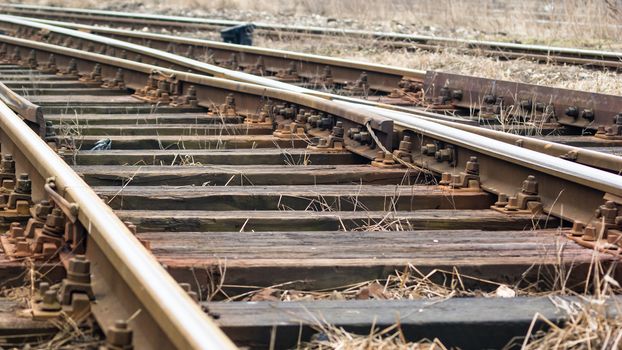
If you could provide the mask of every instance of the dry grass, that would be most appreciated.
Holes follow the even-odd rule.
[[[438,339],[430,340],[426,339],[415,342],[411,342],[407,341],[400,329],[398,324],[379,330],[373,328],[368,335],[360,335],[351,333],[337,327],[326,325],[318,326],[318,332],[310,341],[301,343],[297,347],[297,349],[310,350],[365,350],[369,349],[430,350],[443,350],[447,349]]]
[[[533,296],[544,293],[536,289],[536,285],[530,284],[525,287],[511,286],[501,283],[461,274],[458,270],[448,271],[435,269],[425,274],[413,265],[408,265],[401,271],[396,271],[385,279],[368,281],[355,284],[327,290],[307,291],[288,289],[286,284],[263,288],[229,298],[228,301],[293,301],[316,300],[364,300],[368,299],[389,300],[412,300],[429,299],[444,300],[456,297],[496,297]],[[472,289],[467,286],[475,284],[479,285],[478,289]]]
[[[368,2],[357,0],[273,0],[260,2],[251,0],[181,0],[173,2],[157,0],[127,2],[118,0],[103,2],[92,0],[31,0],[26,2],[31,3],[168,14],[274,23],[321,26],[440,35],[456,37],[491,38],[509,41],[516,40],[531,42],[566,44],[570,46],[607,47],[619,46],[618,38],[620,33],[619,19],[622,6],[617,0],[583,0],[543,1],[530,0],[519,2],[492,0],[423,0],[419,1],[403,0],[390,0],[379,2]]]

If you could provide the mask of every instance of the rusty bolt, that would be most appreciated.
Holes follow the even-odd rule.
[[[441,179],[439,183],[439,185],[443,185],[445,186],[450,184],[452,178],[452,174],[447,172],[445,172],[441,174]]]
[[[396,164],[396,163],[393,157],[392,153],[388,152],[384,154],[383,164],[388,165],[392,165]]]
[[[565,115],[576,119],[579,115],[579,111],[577,107],[573,106],[568,106],[565,111]]]
[[[436,151],[435,156],[436,160],[439,162],[447,161],[451,162],[453,160],[452,157],[452,149],[448,147]]]
[[[599,217],[605,218],[604,219],[605,223],[612,224],[614,224],[618,211],[616,204],[612,201],[607,201],[605,204],[600,206],[599,211]]]
[[[590,225],[591,226],[586,226],[584,230],[584,233],[581,238],[586,241],[594,241],[596,238],[596,231],[595,227]]]
[[[43,298],[41,304],[41,309],[45,311],[51,311],[49,312],[57,311],[61,310],[61,306],[58,300],[57,293],[55,290],[48,290],[43,294]]]
[[[451,180],[450,184],[455,185],[461,185],[462,181],[461,180],[461,176],[458,174],[454,174],[451,176]]]
[[[22,173],[17,180],[16,189],[15,187],[15,192],[22,194],[30,194],[31,192],[31,181],[27,173]]]
[[[494,104],[496,100],[496,97],[493,95],[485,95],[483,98],[483,102],[487,104]]]
[[[582,118],[590,121],[594,120],[594,113],[592,109],[586,109],[582,111],[581,110],[580,117]]]
[[[108,344],[108,348],[113,349],[121,349],[128,350],[133,348],[132,343],[133,335],[132,330],[130,330],[126,321],[122,320],[116,320],[114,326],[109,328],[107,333],[106,342]]]
[[[422,154],[430,156],[434,156],[437,150],[437,146],[436,145],[431,143],[432,144],[426,144],[426,145],[421,147],[421,150]]]
[[[4,173],[15,173],[15,162],[13,158],[12,154],[4,154],[0,163],[0,171]]]
[[[35,303],[36,302],[41,302],[43,299],[46,292],[50,290],[50,284],[46,282],[40,282],[39,285],[37,292],[34,296]]]
[[[463,96],[463,91],[460,89],[456,89],[451,92],[451,95],[452,99],[457,100],[462,100]]]
[[[56,235],[64,233],[64,219],[62,211],[58,208],[54,208],[51,213],[47,216],[44,227],[44,231],[49,234]]]
[[[508,203],[508,195],[504,193],[500,193],[499,192],[498,197],[497,201],[493,204],[497,207],[505,207]]]
[[[86,259],[84,255],[77,255],[70,260],[67,272],[67,279],[77,282],[82,283],[90,283],[90,262]]]
[[[353,128],[349,128],[346,133],[348,137],[348,138],[353,139],[356,137],[354,136],[361,132],[361,128],[359,127],[355,127]]]
[[[585,228],[585,224],[583,222],[579,221],[575,221],[570,232],[572,236],[582,236]]]
[[[332,135],[335,137],[342,138],[344,134],[343,124],[341,121],[337,121],[335,126],[332,129]]]
[[[411,138],[410,136],[404,136],[402,141],[400,142],[399,146],[399,150],[402,151],[406,152],[410,152],[412,147]]]
[[[521,192],[525,194],[533,195],[537,195],[538,193],[538,184],[535,178],[535,176],[531,175],[529,175],[526,180],[523,181],[521,189]]]
[[[12,222],[9,229],[8,233],[9,241],[14,241],[22,237],[24,237],[24,229],[19,222]]]
[[[505,207],[506,210],[511,211],[515,211],[519,209],[518,204],[518,198],[514,196],[513,197],[509,197],[508,202],[508,203]]]
[[[614,124],[617,125],[622,125],[622,113],[618,113],[613,119]]]
[[[471,156],[469,161],[466,163],[466,167],[465,169],[466,173],[474,175],[478,175],[479,173],[479,167],[478,158],[475,156]]]
[[[533,105],[531,100],[529,99],[525,99],[527,100],[521,100],[520,103],[520,107],[524,110],[531,110]]]
[[[384,158],[384,152],[382,151],[378,151],[374,159],[375,162],[383,162]]]

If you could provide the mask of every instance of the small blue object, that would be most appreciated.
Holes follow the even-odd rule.
[[[91,150],[93,151],[96,150],[110,150],[111,148],[112,141],[110,139],[106,138],[107,139],[102,139],[96,142],[94,146]]]
[[[235,44],[252,46],[252,36],[255,26],[255,25],[249,23],[247,24],[242,24],[232,27],[221,30],[221,36],[222,40],[226,43],[231,43]]]

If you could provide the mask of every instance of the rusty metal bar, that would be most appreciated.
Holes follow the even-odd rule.
[[[56,190],[68,201],[79,205],[78,218],[89,233],[87,245],[87,257],[92,260],[92,284],[97,300],[92,309],[104,331],[118,319],[128,320],[134,315],[130,325],[134,332],[134,347],[139,348],[219,349],[234,349],[234,345],[170,276],[118,218],[109,207],[105,205],[87,184],[38,136],[31,131],[13,112],[6,104],[0,102],[0,138],[3,148],[12,151],[17,157],[30,165],[37,178],[55,177]],[[33,182],[33,190],[36,185],[44,186]]]
[[[594,129],[598,127],[613,124],[614,118],[617,114],[622,112],[622,96],[595,93],[499,80],[482,78],[442,72],[428,71],[424,83],[424,89],[428,98],[443,98],[443,102],[456,107],[468,109],[494,108],[517,111],[523,111],[530,113],[534,111],[551,115],[561,124],[577,127]]]

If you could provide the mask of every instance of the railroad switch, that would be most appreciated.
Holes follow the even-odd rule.
[[[490,208],[508,214],[519,213],[523,214],[528,213],[537,214],[542,212],[543,208],[541,200],[538,194],[538,183],[533,175],[529,175],[522,183],[521,190],[511,197],[504,193],[500,193],[498,196],[498,201]]]
[[[368,96],[370,87],[369,84],[367,73],[363,71],[357,80],[353,82],[348,82],[343,89],[346,94],[353,96]]]
[[[124,75],[123,70],[119,68],[116,73],[114,78],[111,80],[104,81],[102,85],[101,86],[102,88],[115,89],[123,90],[127,88],[126,87],[124,80]]]
[[[300,76],[299,75],[296,66],[296,64],[293,60],[292,62],[290,62],[287,68],[278,71],[275,77],[276,80],[284,82],[296,82],[300,80]]]
[[[622,113],[618,113],[613,119],[613,124],[610,126],[599,126],[595,135],[594,136],[602,139],[613,140],[622,140]]]
[[[480,171],[478,158],[474,156],[471,156],[465,167],[464,171],[458,174],[442,173],[441,179],[439,183],[440,186],[445,186],[453,190],[468,191],[480,191],[480,179],[479,175]]]
[[[99,64],[95,64],[91,73],[86,74],[82,75],[79,79],[79,81],[89,83],[96,83],[100,84],[103,83],[102,74],[102,69],[100,65]]]

